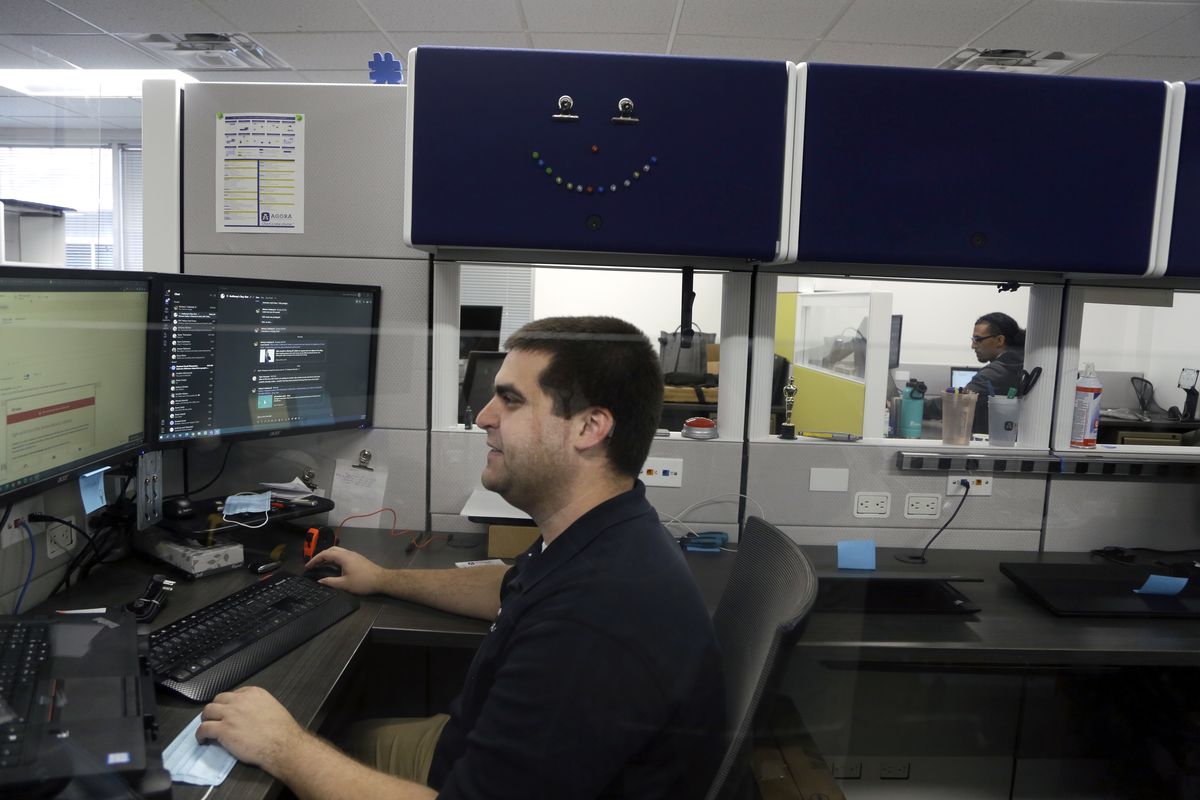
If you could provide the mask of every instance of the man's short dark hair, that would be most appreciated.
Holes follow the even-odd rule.
[[[1025,341],[1025,333],[1012,317],[1002,312],[994,312],[984,315],[977,319],[975,324],[987,324],[991,335],[1004,335],[1006,340],[1006,346],[1015,347],[1024,347]]]
[[[551,360],[539,376],[539,386],[554,400],[554,413],[565,419],[592,405],[607,408],[614,418],[614,427],[607,445],[608,460],[617,473],[633,477],[638,475],[646,459],[661,415],[664,387],[659,360],[648,338],[635,326],[618,318],[603,316],[551,317],[530,322],[512,334],[505,343],[505,349],[546,353]]]

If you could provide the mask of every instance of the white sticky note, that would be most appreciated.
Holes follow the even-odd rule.
[[[809,491],[840,492],[846,492],[848,488],[849,472],[847,468],[810,468]]]
[[[373,461],[370,469],[363,469],[344,459],[337,459],[329,498],[337,505],[332,517],[345,527],[383,528],[390,524],[390,515],[386,515],[387,523],[381,523],[381,516],[375,513],[383,507],[388,471],[387,466]],[[356,519],[347,519],[357,515],[372,515]]]

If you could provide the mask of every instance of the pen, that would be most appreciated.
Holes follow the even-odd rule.
[[[861,440],[861,436],[854,434],[839,432],[811,431],[802,431],[799,435],[809,438],[816,438],[837,441],[851,442]]]

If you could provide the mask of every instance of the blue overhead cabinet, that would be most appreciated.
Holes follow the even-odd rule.
[[[794,218],[783,206],[790,159],[785,157],[793,66],[780,62],[596,53],[421,47],[410,52],[405,240],[413,246],[448,256],[549,260],[554,253],[605,263],[709,263],[715,259],[731,266],[790,257],[781,228]]]
[[[1200,277],[1200,83],[1181,84],[1185,97],[1179,146],[1173,212],[1170,229],[1170,245],[1166,272],[1168,276]]]
[[[800,66],[798,109],[803,131],[799,200],[799,260],[1072,273],[1144,275],[1153,267],[1152,241],[1162,193],[1159,175],[1168,86],[1163,82],[817,64]]]

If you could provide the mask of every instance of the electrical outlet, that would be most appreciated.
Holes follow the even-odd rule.
[[[138,530],[143,530],[162,520],[162,492],[163,488],[162,473],[162,455],[160,451],[149,451],[140,455],[137,466],[136,489],[137,517],[136,526]]]
[[[30,514],[43,512],[44,507],[42,495],[39,495],[13,503],[8,519],[0,533],[0,547],[7,547],[27,540],[27,535],[21,523],[27,522]],[[29,523],[31,528],[35,535],[40,531],[42,523]]]
[[[882,780],[907,780],[910,776],[910,766],[909,762],[899,762],[885,761],[880,763],[879,772],[879,778]]]
[[[75,547],[75,530],[68,525],[57,523],[51,523],[46,531],[46,547],[48,559],[54,559],[61,555],[68,555]],[[74,517],[66,517],[64,521],[74,524]]]
[[[956,475],[949,475],[948,480],[947,496],[961,496],[964,492],[964,488],[959,482],[966,479],[970,484],[970,491],[969,496],[973,497],[980,496],[992,496],[992,477],[988,476]]]
[[[641,472],[641,479],[646,486],[682,487],[682,459],[651,457],[646,460]]]
[[[862,775],[862,765],[861,761],[842,760],[829,760],[828,765],[833,778],[842,780],[855,779],[861,779]]]
[[[858,518],[887,518],[890,513],[890,494],[886,492],[856,492],[854,498],[853,515]]]
[[[934,494],[921,494],[911,493],[905,495],[905,509],[904,514],[905,518],[934,519],[940,516],[941,506],[941,496]]]

